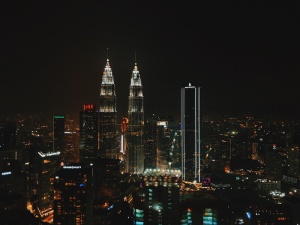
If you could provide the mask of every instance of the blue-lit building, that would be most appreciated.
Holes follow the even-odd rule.
[[[144,224],[144,225],[157,224],[171,224],[173,225],[180,224],[181,212],[179,199],[181,179],[177,176],[171,174],[166,171],[166,172],[161,173],[165,175],[159,175],[158,173],[154,173],[150,172],[146,174],[144,174],[142,183],[138,191],[134,194],[133,207],[133,220],[135,225],[139,225]]]

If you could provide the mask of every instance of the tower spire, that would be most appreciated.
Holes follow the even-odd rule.
[[[137,66],[136,53],[135,51],[135,62],[134,71],[137,71],[138,70]]]
[[[109,53],[108,52],[109,48],[107,48],[107,62],[109,62]]]

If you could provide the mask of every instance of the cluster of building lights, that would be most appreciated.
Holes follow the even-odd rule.
[[[181,175],[181,170],[171,169],[172,170],[168,169],[146,169],[144,172],[145,175],[150,174],[167,175],[173,175],[177,177],[180,177]]]

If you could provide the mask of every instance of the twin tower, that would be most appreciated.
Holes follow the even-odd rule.
[[[121,135],[118,133],[117,114],[116,106],[117,102],[114,79],[111,67],[110,68],[109,58],[107,60],[102,77],[99,100],[98,123],[98,151],[102,157],[114,159],[123,159],[125,163],[125,171],[132,174],[139,174],[144,172],[144,144],[143,140],[144,126],[144,100],[141,78],[136,62],[133,69],[129,88],[128,109],[128,123],[126,128]]]

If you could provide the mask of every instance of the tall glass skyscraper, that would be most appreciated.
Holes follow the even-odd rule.
[[[94,162],[98,155],[98,113],[96,109],[96,106],[92,104],[86,104],[88,105],[84,105],[83,109],[80,113],[80,162],[83,163],[90,164]]]
[[[128,123],[126,139],[127,140],[126,161],[126,172],[131,173],[140,174],[144,172],[144,143],[143,139],[144,125],[144,110],[143,103],[144,99],[143,95],[142,84],[140,74],[138,70],[137,64],[135,64],[132,74],[131,79],[129,90],[130,91],[129,95],[128,118]]]
[[[16,135],[17,127],[15,122],[12,122],[0,121],[0,151],[15,148],[16,146]]]
[[[181,129],[182,133],[181,138],[182,144],[182,179],[188,181],[193,181],[200,182],[200,130],[201,126],[200,99],[200,87],[192,86],[190,83],[189,86],[181,88]]]
[[[117,129],[117,124],[116,117],[117,113],[116,108],[116,97],[114,79],[111,68],[109,63],[109,59],[108,59],[103,73],[101,86],[100,93],[100,97],[99,118],[98,125],[99,123],[98,134],[99,144],[98,148],[100,149],[100,155],[107,158],[117,159],[119,158],[119,154],[116,147]]]
[[[61,167],[59,171],[57,171],[53,177],[54,181],[55,197],[53,209],[54,213],[53,220],[53,224],[56,225],[68,224],[69,225],[89,225],[93,224],[93,198],[92,175],[92,168],[83,164],[79,163],[73,163]]]
[[[61,115],[54,115],[53,118],[53,152],[59,151],[61,153],[60,155],[60,159],[63,163],[65,160],[65,137],[64,133],[65,129],[65,116]]]

